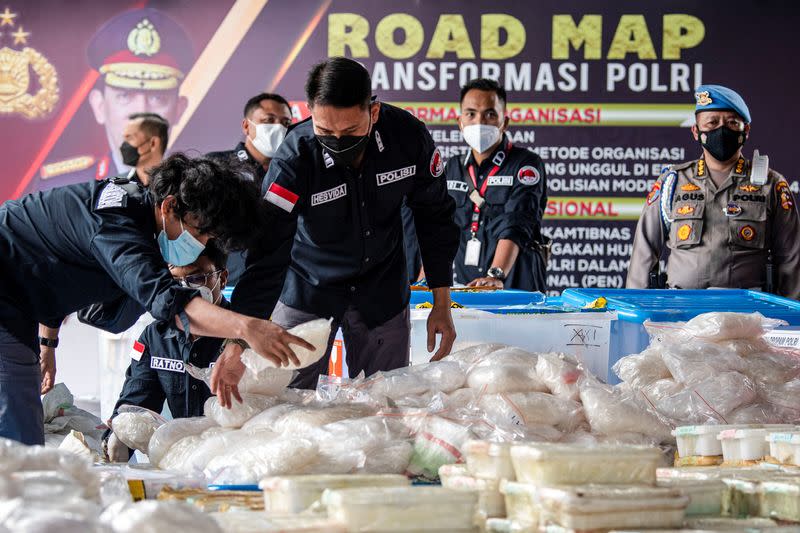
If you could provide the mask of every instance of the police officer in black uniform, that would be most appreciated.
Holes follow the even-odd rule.
[[[404,251],[401,206],[405,199],[413,214],[429,284],[434,290],[434,306],[428,322],[428,348],[432,353],[437,333],[443,336],[434,360],[448,355],[455,337],[451,316],[449,288],[458,235],[452,220],[453,206],[442,178],[444,164],[424,124],[404,110],[372,100],[370,74],[356,60],[333,57],[312,68],[305,87],[312,118],[292,128],[271,164],[262,192],[274,219],[257,248],[250,251],[246,272],[237,286],[232,301],[233,309],[262,318],[271,315],[274,321],[287,327],[318,317],[334,317],[335,326],[328,344],[329,351],[336,328],[341,323],[347,350],[348,367],[352,375],[388,370],[408,364],[409,319],[408,314],[409,290]],[[224,352],[213,369],[212,388],[237,383],[243,371],[238,348],[232,346]],[[329,363],[327,355],[317,364],[301,371],[292,385],[312,389]],[[224,393],[217,395],[224,406],[230,401]]]
[[[506,134],[509,120],[506,116],[506,92],[495,80],[475,79],[461,89],[461,111],[459,126],[471,150],[466,157],[454,156],[448,160],[445,169],[448,191],[456,204],[455,221],[461,232],[460,243],[454,266],[456,282],[470,286],[483,286],[544,292],[546,267],[544,238],[541,233],[541,221],[547,201],[544,166],[539,156],[526,149],[514,146]]]
[[[186,370],[186,363],[202,369],[213,365],[218,356],[224,339],[213,337],[187,336],[170,321],[151,322],[131,348],[131,361],[121,393],[113,411],[111,423],[123,405],[142,407],[160,413],[166,401],[173,418],[202,416],[204,403],[212,394],[205,383],[192,377]],[[184,267],[170,265],[170,272],[183,286],[198,289],[205,300],[228,310],[229,304],[221,294],[227,280],[226,255],[212,239],[195,262]],[[106,436],[108,455],[111,461],[127,461],[132,452],[109,432]]]
[[[127,295],[160,321],[175,321],[185,332],[207,336],[224,336],[230,333],[247,339],[260,353],[279,361],[291,360],[288,342],[309,346],[270,322],[245,317],[205,302],[196,289],[182,287],[170,274],[166,264],[186,265],[196,260],[211,236],[231,247],[246,245],[258,213],[257,198],[235,172],[213,161],[175,155],[153,170],[149,189],[123,179],[76,184],[26,196],[0,205],[0,436],[31,444],[43,444],[43,414],[39,395],[40,375],[38,356],[37,322],[56,330],[66,315],[93,303]]]
[[[244,107],[243,118],[241,125],[245,140],[239,143],[233,150],[207,153],[207,157],[222,160],[239,166],[240,172],[246,179],[253,181],[259,191],[270,163],[292,122],[291,108],[287,100],[278,94],[268,93],[261,93],[249,99]],[[244,270],[245,252],[234,252],[229,259],[228,269],[230,273],[229,282],[233,285],[237,284],[240,277]]]

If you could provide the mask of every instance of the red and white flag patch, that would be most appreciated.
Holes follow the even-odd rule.
[[[140,360],[145,350],[145,345],[139,341],[135,341],[131,350],[130,356],[133,360],[138,361]]]
[[[431,175],[435,178],[441,176],[444,171],[444,162],[440,151],[438,147],[434,151],[430,163],[430,171]]]
[[[298,195],[276,183],[272,183],[269,187],[264,199],[267,201],[289,213],[291,213],[299,197]]]

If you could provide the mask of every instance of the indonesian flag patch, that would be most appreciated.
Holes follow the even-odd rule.
[[[433,177],[437,177],[441,176],[444,170],[444,164],[439,148],[436,148],[433,153],[431,158],[430,165],[430,172]]]
[[[268,202],[282,209],[288,213],[291,213],[299,197],[298,195],[281,186],[276,183],[272,183],[269,187],[264,199]]]
[[[141,358],[145,350],[145,345],[139,341],[135,341],[131,350],[130,355],[131,358],[136,361],[140,361]]]

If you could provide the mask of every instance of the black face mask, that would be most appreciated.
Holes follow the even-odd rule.
[[[138,150],[138,148],[133,146],[125,140],[120,147],[120,151],[122,156],[122,162],[127,166],[134,167],[138,164],[140,157]]]
[[[330,154],[336,164],[342,166],[351,166],[356,159],[365,151],[371,134],[371,120],[370,122],[370,129],[366,135],[362,136],[352,136],[350,135],[338,137],[331,135],[315,135],[318,141]]]
[[[721,162],[730,160],[742,146],[746,139],[746,135],[744,131],[734,131],[725,126],[721,126],[713,130],[706,132],[699,132],[699,141],[702,147],[706,149],[715,159]]]

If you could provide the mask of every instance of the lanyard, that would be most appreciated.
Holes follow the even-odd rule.
[[[507,145],[504,151],[498,153],[493,160],[494,165],[484,180],[479,190],[476,173],[475,170],[475,165],[471,163],[467,166],[468,172],[472,181],[474,188],[473,192],[470,196],[473,202],[473,214],[471,220],[471,227],[472,239],[476,236],[479,228],[481,209],[484,202],[483,200],[491,177],[497,174],[506,157],[512,146],[511,141],[508,141]],[[479,199],[473,196],[477,192]]]

